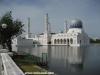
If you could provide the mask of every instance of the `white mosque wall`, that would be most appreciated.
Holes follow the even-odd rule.
[[[28,39],[24,37],[20,36],[18,36],[18,37],[13,39],[12,42],[12,46],[33,46],[33,39]]]
[[[60,33],[54,34],[48,37],[51,37],[49,38],[44,34],[42,35],[37,35],[33,38],[27,38],[19,36],[18,38],[13,40],[14,43],[15,41],[15,45],[33,45],[33,42],[35,42],[35,44],[40,45],[65,45],[76,46],[80,46],[89,45],[89,40],[88,35],[84,32],[80,30],[77,29],[77,32],[76,30],[72,30],[71,28],[71,30],[69,29],[70,30],[66,33]],[[51,41],[51,44],[46,43],[49,41],[47,40]],[[72,39],[72,43],[71,41]]]

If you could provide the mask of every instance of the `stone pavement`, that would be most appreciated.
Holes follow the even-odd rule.
[[[2,72],[2,69],[4,74],[3,75],[19,75],[25,75],[22,71],[15,63],[12,59],[8,54],[9,53],[2,52],[4,53],[0,53],[0,57],[1,55],[0,59],[0,75],[1,75],[1,70]],[[1,51],[1,50],[0,49],[0,51]],[[3,64],[3,65],[2,66],[2,64]]]

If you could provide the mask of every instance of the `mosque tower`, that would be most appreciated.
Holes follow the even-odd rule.
[[[45,18],[45,33],[48,33],[49,31],[49,30],[48,27],[49,29],[48,24],[49,24],[48,21],[48,13],[46,13]]]
[[[64,25],[64,32],[67,33],[68,29],[67,25],[68,26],[67,20],[65,20]]]
[[[48,13],[46,13],[45,18],[45,33],[44,31],[45,42],[46,44],[50,44],[51,36],[51,29],[48,16]]]
[[[28,38],[32,37],[31,36],[30,27],[30,16],[28,19]]]

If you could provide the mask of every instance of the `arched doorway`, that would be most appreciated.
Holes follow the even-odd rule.
[[[73,43],[73,39],[71,37],[70,42],[72,45]]]
[[[69,39],[67,39],[67,45],[69,45]]]
[[[54,43],[55,45],[57,42],[55,38]]]
[[[60,42],[58,38],[57,40],[57,44],[61,43]]]
[[[64,39],[64,44],[66,44],[66,39]]]
[[[60,43],[63,44],[63,40],[61,39],[60,38]]]

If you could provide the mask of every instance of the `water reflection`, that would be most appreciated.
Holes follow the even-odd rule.
[[[80,71],[84,69],[84,56],[86,48],[84,47],[85,48],[77,47],[62,46],[40,46],[38,47],[25,47],[27,48],[23,47],[18,47],[18,53],[24,54],[25,53],[29,53],[29,54],[37,56],[42,58],[42,60],[47,62],[48,64],[49,70],[53,71],[60,75],[64,75],[69,74],[71,73]]]
[[[68,67],[69,65],[68,70],[75,71],[79,71],[83,69],[84,61],[84,59],[85,49],[78,47],[70,47],[69,46],[67,59],[68,63]]]
[[[84,59],[85,49],[83,48],[78,47],[74,47],[60,46],[53,46],[52,46],[50,51],[49,49],[51,48],[48,49],[49,53],[49,69],[53,71],[54,69],[55,71],[55,72],[61,75],[63,75],[70,74],[70,73],[82,70],[84,67],[83,68],[84,63]]]

